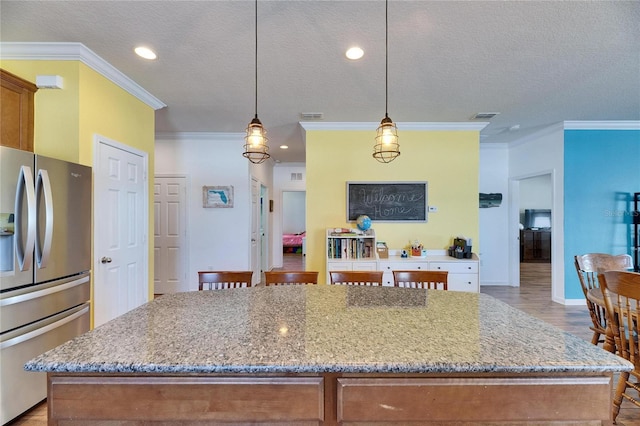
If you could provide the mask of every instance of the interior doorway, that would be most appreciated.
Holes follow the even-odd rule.
[[[261,277],[263,272],[269,269],[270,256],[269,245],[269,235],[268,210],[269,196],[268,189],[265,185],[261,184],[260,189],[260,205],[259,214],[260,230],[259,234],[260,238],[260,249],[261,271]]]
[[[548,294],[552,299],[552,253],[551,253],[553,233],[552,215],[553,211],[553,185],[551,172],[518,179],[517,183],[518,193],[516,198],[518,202],[517,206],[518,228],[518,244],[519,287],[526,289],[534,286]]]
[[[304,259],[306,255],[306,191],[282,191],[282,249],[283,267],[287,266],[288,268],[297,267],[304,270]]]

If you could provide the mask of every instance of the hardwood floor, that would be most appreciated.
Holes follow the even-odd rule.
[[[592,334],[589,329],[590,319],[586,306],[565,306],[551,301],[551,265],[547,263],[521,263],[521,287],[487,286],[481,286],[481,292],[491,295],[508,304],[584,339],[590,342]],[[15,421],[11,426],[43,426],[47,424],[47,413],[46,404],[42,403]],[[623,426],[640,426],[640,409],[624,400],[618,419],[617,424]],[[283,270],[304,270],[304,257],[299,254],[284,254],[283,267],[276,269]],[[577,399],[581,395],[576,395]]]

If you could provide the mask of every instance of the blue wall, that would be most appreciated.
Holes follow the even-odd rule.
[[[574,267],[574,255],[594,252],[614,254],[628,253],[632,256],[632,220],[631,213],[633,209],[632,197],[634,192],[640,192],[640,130],[564,130],[564,225],[565,299],[584,298]]]

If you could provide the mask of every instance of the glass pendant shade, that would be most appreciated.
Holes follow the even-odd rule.
[[[374,146],[374,150],[373,157],[378,161],[384,163],[388,163],[392,161],[400,155],[396,124],[385,114],[385,116],[382,120],[379,127],[377,129],[376,143]]]
[[[266,131],[257,116],[251,121],[246,130],[245,142],[243,156],[253,163],[255,164],[259,164],[270,158],[270,154],[268,152],[269,148],[267,144],[268,139],[266,136]]]

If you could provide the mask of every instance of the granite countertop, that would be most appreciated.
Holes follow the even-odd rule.
[[[630,363],[587,342],[509,306],[488,295],[474,293],[380,287],[309,285],[305,286],[276,286],[166,294],[28,362],[24,368],[31,371],[113,373],[316,373],[333,372],[356,373],[383,373],[598,372],[631,371]]]

